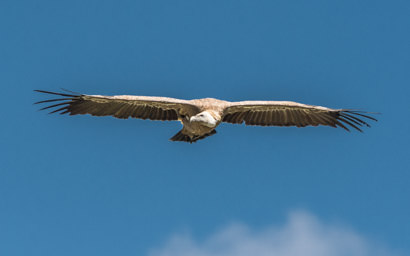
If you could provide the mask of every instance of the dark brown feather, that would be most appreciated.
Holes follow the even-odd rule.
[[[62,101],[59,103],[45,106],[41,110],[49,109],[64,105],[67,105],[63,108],[59,108],[51,112],[52,113],[63,111],[59,114],[68,114],[72,115],[83,114],[89,114],[95,116],[112,116],[124,119],[131,117],[138,118],[156,120],[178,120],[178,112],[180,109],[184,109],[185,113],[198,113],[198,107],[188,101],[162,97],[134,96],[96,96],[77,94],[79,95],[52,92],[40,90],[34,90],[37,92],[55,95],[65,97],[63,98],[49,99],[37,102],[35,104],[53,103],[51,102]]]

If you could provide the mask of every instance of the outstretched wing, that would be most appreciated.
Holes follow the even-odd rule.
[[[315,106],[286,101],[242,101],[240,102],[233,102],[225,109],[223,117],[223,122],[239,124],[245,122],[246,125],[275,126],[295,126],[299,127],[325,125],[335,127],[341,127],[348,131],[348,126],[352,127],[359,131],[363,131],[359,127],[364,126],[371,127],[365,120],[368,119],[377,121],[374,117],[370,116],[368,112],[358,111],[343,109],[333,109],[319,106]]]
[[[73,94],[59,93],[40,90],[34,90],[38,92],[55,95],[63,97],[40,101],[34,104],[52,103],[52,105],[45,106],[40,110],[52,109],[51,113],[55,113],[75,115],[80,114],[90,114],[94,116],[112,116],[119,118],[126,119],[130,117],[143,119],[160,120],[178,120],[179,115],[191,115],[199,112],[198,108],[187,100],[183,100],[171,98],[163,97],[135,96],[124,95],[114,96],[89,95],[79,94],[77,95]]]

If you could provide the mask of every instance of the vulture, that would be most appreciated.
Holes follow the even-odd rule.
[[[365,126],[370,127],[368,120],[378,121],[368,112],[346,109],[335,109],[319,106],[310,105],[289,101],[243,101],[233,102],[211,98],[207,98],[188,100],[164,97],[121,95],[113,96],[91,95],[72,93],[62,93],[39,90],[34,91],[41,93],[55,95],[60,97],[39,101],[34,104],[49,104],[40,110],[52,109],[51,113],[70,114],[68,115],[88,114],[95,116],[111,116],[122,119],[133,118],[167,121],[180,121],[184,127],[169,140],[173,141],[180,141],[192,143],[217,133],[215,129],[221,122],[250,125],[267,126],[293,126],[300,127],[324,125],[334,127],[340,127],[348,131],[350,127],[362,132],[361,127]]]

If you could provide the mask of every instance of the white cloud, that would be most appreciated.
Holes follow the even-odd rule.
[[[287,223],[281,227],[270,227],[260,231],[253,231],[244,225],[238,224],[233,224],[219,231],[202,241],[197,241],[189,235],[174,235],[169,240],[162,248],[152,249],[149,254],[151,256],[386,256],[399,255],[388,251],[355,232],[337,225],[326,224],[321,222],[313,216],[303,212],[295,212],[290,214]]]

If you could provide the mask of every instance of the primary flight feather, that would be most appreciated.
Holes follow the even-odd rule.
[[[334,127],[341,127],[348,131],[351,127],[361,132],[361,126],[371,127],[366,120],[378,121],[367,112],[342,109],[334,109],[318,106],[309,105],[287,101],[246,101],[232,102],[210,98],[186,100],[164,97],[136,96],[126,95],[111,96],[76,94],[59,93],[40,90],[34,90],[41,93],[56,95],[62,97],[35,102],[35,104],[51,103],[40,110],[52,109],[51,113],[55,113],[75,115],[80,114],[90,114],[94,116],[111,116],[124,119],[131,117],[135,118],[155,120],[179,120],[183,125],[182,129],[169,140],[176,141],[183,141],[191,143],[212,135],[216,133],[215,128],[222,122],[251,125],[270,126],[295,126],[299,127],[324,125]]]

